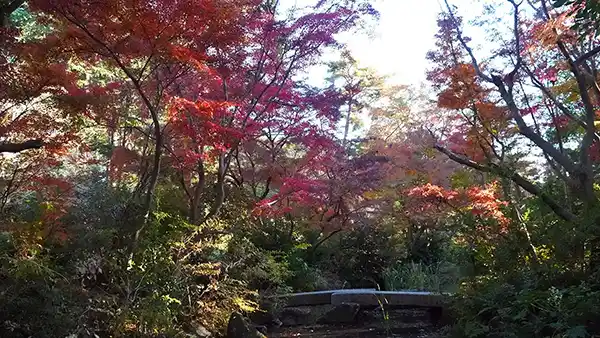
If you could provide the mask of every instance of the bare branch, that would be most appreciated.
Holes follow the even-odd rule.
[[[513,0],[508,0],[513,6],[514,11],[513,14],[513,21],[514,21],[513,25],[515,40],[515,50],[517,61],[513,69],[507,76],[509,80],[509,91],[512,89],[514,78],[516,74],[520,68],[522,64],[522,60],[520,43],[519,22],[519,7],[521,3],[517,3]]]
[[[600,53],[600,45],[596,47],[583,54],[577,58],[574,62],[576,65],[580,65],[581,64],[590,58],[594,56],[599,53]]]
[[[536,78],[534,73],[527,67],[523,66],[524,71],[528,74],[534,86],[541,90],[546,97],[558,108],[559,108],[564,115],[568,117],[574,121],[579,125],[585,129],[587,128],[586,123],[577,117],[573,115],[565,105],[557,99],[555,95],[540,81]],[[599,141],[600,137],[596,137]]]
[[[538,187],[515,171],[510,171],[493,164],[490,166],[483,165],[451,151],[440,145],[436,144],[434,148],[443,153],[452,160],[458,163],[479,171],[493,173],[509,179],[525,190],[538,197],[560,217],[565,220],[571,222],[576,221],[577,217],[569,211],[563,207],[550,196],[544,192]]]
[[[454,24],[455,28],[457,32],[457,37],[463,47],[467,52],[471,58],[471,62],[478,76],[484,80],[491,83],[492,82],[492,78],[484,74],[479,66],[479,64],[472,50],[467,43],[463,36],[458,23],[447,0],[444,0],[448,13]]]
[[[6,152],[11,153],[17,153],[25,150],[32,149],[37,149],[41,148],[44,144],[41,139],[37,139],[33,140],[28,140],[24,142],[20,143],[4,143],[0,144],[0,153]]]
[[[537,133],[530,127],[527,124],[524,120],[515,102],[512,94],[508,92],[501,78],[497,76],[493,76],[493,82],[498,89],[509,110],[511,117],[516,123],[520,133],[526,137],[548,154],[568,172],[573,175],[577,175],[579,173],[579,169],[570,158],[555,148],[553,144],[545,140],[541,135]]]

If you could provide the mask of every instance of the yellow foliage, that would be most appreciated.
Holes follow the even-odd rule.
[[[538,247],[537,246],[536,251],[537,255],[540,260],[543,261],[549,260],[552,256],[552,251],[553,251],[550,247],[543,245]]]
[[[246,299],[239,297],[237,297],[233,299],[234,304],[239,307],[240,310],[244,312],[253,312],[258,310],[260,305],[256,302]]]
[[[367,191],[363,193],[363,197],[366,199],[370,200],[379,198],[381,197],[381,193],[377,191],[373,190],[369,191]]]
[[[552,87],[552,91],[556,94],[561,95],[567,95],[567,100],[570,101],[574,101],[578,99],[578,88],[575,79],[569,79],[564,82],[559,84]]]

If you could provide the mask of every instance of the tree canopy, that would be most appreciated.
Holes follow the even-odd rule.
[[[427,290],[454,293],[450,332],[458,337],[590,337],[600,333],[597,272],[600,267],[600,158],[597,7],[594,1],[495,0],[483,5],[475,21],[462,16],[468,12],[448,0],[443,2],[427,60],[426,81],[421,87],[398,85],[390,77],[362,64],[343,41],[344,34],[368,34],[380,15],[370,0],[310,0],[288,8],[274,0],[33,0],[0,1],[0,337],[176,337],[203,329],[222,335],[230,314],[281,310],[268,297],[273,294],[350,287]]]

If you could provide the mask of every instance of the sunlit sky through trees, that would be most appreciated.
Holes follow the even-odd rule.
[[[436,19],[444,5],[443,0],[375,0],[374,7],[379,11],[381,16],[371,36],[367,35],[345,34],[343,40],[362,65],[373,68],[382,74],[391,76],[389,81],[396,84],[419,85],[424,82],[427,66],[426,53],[434,47],[434,35],[437,30]],[[457,6],[461,15],[465,16],[468,21],[477,17],[469,14],[478,13],[485,1],[454,0],[449,3]],[[289,8],[295,5],[299,7],[308,6],[314,3],[314,0],[281,0],[281,8]],[[315,73],[315,78],[319,79],[323,76]],[[477,35],[477,32],[466,32],[472,35]],[[486,42],[473,40],[479,44]]]
[[[346,43],[352,54],[362,66],[372,68],[379,74],[387,77],[387,83],[391,85],[428,86],[425,79],[428,62],[425,57],[428,51],[434,48],[435,44],[434,36],[438,30],[437,23],[438,14],[444,9],[445,4],[443,0],[374,0],[373,5],[380,13],[380,20],[373,25],[369,32],[361,34],[354,34],[346,33],[341,36],[341,40]],[[450,4],[456,6],[459,14],[469,21],[476,20],[486,2],[482,0],[449,0]],[[314,4],[317,0],[280,0],[280,14],[291,8],[305,8]],[[485,48],[486,40],[476,38],[482,36],[480,31],[467,29],[466,33],[473,39],[472,44],[473,49],[478,52]],[[326,75],[326,67],[316,67],[311,70],[309,75],[310,81],[315,84],[321,84]],[[365,128],[369,126],[370,120],[368,116],[362,116],[363,123]],[[324,56],[325,60],[335,59],[337,54]],[[353,136],[358,136],[361,131],[356,131]]]

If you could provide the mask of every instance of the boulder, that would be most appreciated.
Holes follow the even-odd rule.
[[[227,338],[266,338],[266,336],[250,325],[240,313],[234,312],[230,317],[228,324],[227,331]]]
[[[318,323],[327,324],[333,324],[350,323],[354,322],[358,313],[360,309],[360,305],[355,303],[342,303],[337,305],[318,319]]]
[[[271,326],[277,326],[277,318],[273,313],[269,311],[268,311],[259,310],[248,313],[248,317],[251,322],[257,325],[270,327]]]
[[[267,327],[263,325],[259,325],[254,327],[261,333],[265,335],[267,335],[268,331]]]
[[[287,308],[284,308],[281,312],[279,316],[281,321],[284,326],[292,326],[309,324],[311,321],[312,313],[312,309],[309,307],[291,307]]]

